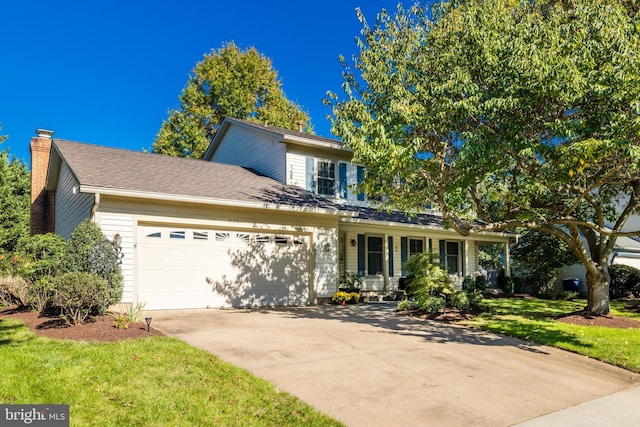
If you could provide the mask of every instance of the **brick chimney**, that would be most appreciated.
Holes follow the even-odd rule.
[[[37,136],[33,137],[30,144],[31,158],[31,195],[30,218],[30,231],[31,235],[53,232],[55,228],[55,193],[45,190],[52,142],[53,131],[41,129],[36,129]]]

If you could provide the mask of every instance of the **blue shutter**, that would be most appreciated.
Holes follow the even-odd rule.
[[[339,197],[345,199],[347,198],[347,164],[342,162],[340,163],[339,164]]]
[[[459,243],[460,251],[460,255],[461,257],[460,261],[462,277],[465,277],[465,254],[463,241]]]
[[[315,194],[315,173],[314,169],[315,165],[315,158],[308,156],[306,159],[306,189],[311,192]]]
[[[393,251],[393,238],[392,236],[388,236],[388,258],[389,256],[388,265],[388,274],[389,278],[394,276],[394,272]]]
[[[358,234],[358,274],[361,278],[365,276],[365,235],[361,234]]]
[[[407,237],[401,237],[401,272],[402,276],[406,276],[406,269],[405,265],[408,259],[408,241]]]
[[[442,267],[446,272],[446,266],[446,254],[445,241],[443,240],[439,240],[439,260]]]
[[[364,179],[364,167],[360,166],[357,166],[357,185],[359,186],[362,182]],[[364,201],[365,199],[365,195],[364,191],[362,191],[358,193],[357,198],[358,201]]]

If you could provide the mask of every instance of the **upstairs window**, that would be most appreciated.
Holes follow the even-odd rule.
[[[336,163],[331,161],[320,161],[320,159],[317,163],[318,168],[317,173],[317,191],[318,195],[329,196],[334,197],[336,192]]]

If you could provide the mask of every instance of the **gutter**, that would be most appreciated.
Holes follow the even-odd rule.
[[[81,185],[79,190],[84,193],[95,193],[96,199],[92,212],[93,215],[100,202],[100,196],[105,195],[152,200],[159,200],[163,201],[189,203],[230,207],[240,207],[258,209],[264,209],[277,210],[289,212],[328,215],[343,217],[354,215],[350,212],[345,212],[338,209],[315,208],[300,208],[295,206],[245,201],[237,201],[231,200],[169,194],[162,194],[128,190],[107,189],[100,187],[87,186]]]

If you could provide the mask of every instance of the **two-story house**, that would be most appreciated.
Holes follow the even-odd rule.
[[[81,221],[91,217],[110,239],[116,238],[121,249],[125,287],[123,303],[145,303],[147,309],[304,305],[326,300],[337,290],[340,271],[357,272],[364,280],[364,290],[382,295],[398,288],[406,260],[414,254],[432,250],[453,276],[473,275],[479,270],[478,247],[484,244],[503,244],[508,268],[508,248],[511,236],[504,233],[485,233],[463,237],[444,227],[438,212],[426,212],[410,217],[400,212],[378,211],[356,187],[365,172],[362,166],[351,163],[352,154],[339,141],[228,117],[222,122],[203,160],[177,158],[55,139],[50,131],[41,131],[31,140],[32,164],[32,233],[53,231],[67,238]]]

